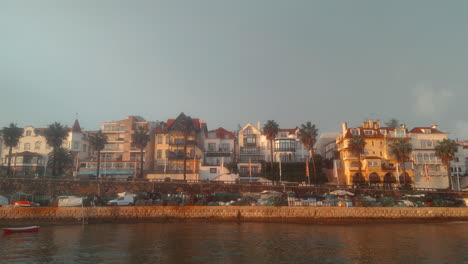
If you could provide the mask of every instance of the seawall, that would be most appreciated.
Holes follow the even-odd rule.
[[[0,224],[20,225],[25,224],[46,224],[69,223],[82,224],[80,223],[147,222],[182,221],[221,221],[244,222],[270,222],[293,223],[352,223],[375,222],[420,222],[443,221],[468,221],[468,208],[413,208],[391,207],[251,207],[239,206],[221,207],[187,206],[179,207],[137,206],[127,207],[78,207],[70,208],[62,207],[0,208]]]

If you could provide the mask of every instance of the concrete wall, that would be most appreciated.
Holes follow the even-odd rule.
[[[431,221],[468,220],[468,208],[390,208],[376,207],[372,208],[332,207],[327,208],[319,207],[148,207],[142,206],[140,207],[88,207],[66,208],[62,207],[28,208],[0,208],[0,222],[17,223],[33,222],[38,223],[48,223],[61,222],[80,223],[85,222],[89,223],[102,222],[153,222],[173,220],[178,221],[184,220],[215,221],[251,221],[274,222],[322,223],[345,222],[380,222],[409,221]]]

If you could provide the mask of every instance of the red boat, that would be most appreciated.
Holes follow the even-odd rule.
[[[26,232],[38,232],[40,227],[38,226],[30,226],[28,227],[9,228],[3,228],[4,233],[9,233]]]

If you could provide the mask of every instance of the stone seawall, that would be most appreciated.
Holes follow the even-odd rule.
[[[79,207],[75,208],[55,207],[15,208],[0,208],[0,223],[17,224],[34,223],[38,224],[57,223],[78,223],[121,222],[151,222],[174,221],[226,221],[247,222],[252,221],[273,222],[308,223],[349,223],[372,222],[387,222],[404,221],[408,222],[423,221],[468,221],[468,208],[414,208],[384,207],[275,207],[215,207],[189,206],[181,207],[134,206],[130,207]]]

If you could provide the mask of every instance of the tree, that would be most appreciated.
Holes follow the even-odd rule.
[[[385,123],[386,126],[390,128],[397,128],[400,124],[399,120],[398,120],[394,118],[391,119]]]
[[[393,143],[390,147],[390,151],[393,156],[395,156],[396,160],[403,165],[402,170],[403,168],[403,173],[404,185],[406,185],[406,172],[405,161],[406,163],[410,159],[412,151],[412,146],[407,140],[403,139],[399,139],[397,142]],[[396,176],[399,177],[399,175]]]
[[[53,148],[53,157],[58,157],[58,153],[57,153],[59,149],[62,145],[64,140],[67,138],[68,134],[68,129],[61,124],[57,122],[55,122],[55,123],[48,126],[44,133],[44,136],[46,139],[47,144]],[[53,158],[52,162],[52,176],[57,176],[57,160]]]
[[[186,180],[187,156],[187,153],[188,139],[192,134],[195,130],[195,126],[194,126],[192,118],[190,116],[186,116],[183,112],[179,116],[170,127],[169,129],[177,132],[182,133],[184,140],[183,166],[183,172],[184,180]]]
[[[96,175],[97,179],[99,178],[100,168],[100,155],[101,151],[102,151],[107,143],[107,136],[103,134],[101,130],[98,131],[98,132],[89,136],[89,143],[92,148],[97,152],[97,168]]]
[[[366,143],[364,138],[359,135],[356,135],[350,140],[348,144],[348,148],[352,155],[356,156],[358,158],[359,172],[360,177],[362,177],[362,168],[361,155],[364,154],[365,147]]]
[[[12,149],[18,145],[20,139],[23,135],[23,129],[16,126],[16,124],[10,123],[9,127],[4,127],[1,132],[5,146],[9,148],[7,175],[10,175],[11,167]]]
[[[149,141],[149,139],[148,130],[143,127],[144,126],[139,126],[136,130],[132,136],[132,142],[134,146],[140,149],[140,178],[143,178],[143,175],[144,151]]]
[[[314,124],[313,126],[309,120],[306,124],[302,124],[300,128],[298,133],[298,137],[300,141],[305,147],[309,152],[310,159],[312,160],[314,175],[314,179],[315,185],[317,182],[317,174],[316,165],[314,157],[314,146],[316,142],[318,133],[318,130]],[[309,178],[309,185],[310,183],[310,176]]]
[[[442,163],[446,166],[448,178],[449,180],[449,189],[452,190],[451,169],[450,164],[451,162],[454,158],[457,151],[457,145],[455,141],[450,139],[443,139],[435,148],[435,155],[439,158],[441,159]]]
[[[268,120],[266,124],[264,125],[263,129],[263,133],[266,137],[266,138],[270,143],[270,153],[271,157],[270,178],[273,179],[273,164],[274,160],[273,147],[273,141],[276,137],[278,133],[279,129],[279,127],[277,123],[273,120]]]
[[[53,163],[55,162],[56,169],[56,173],[59,175],[63,174],[67,169],[73,168],[74,162],[74,154],[68,149],[62,148],[64,147],[59,147],[56,151],[50,152],[48,155],[49,159],[48,162],[48,166],[54,166]]]

